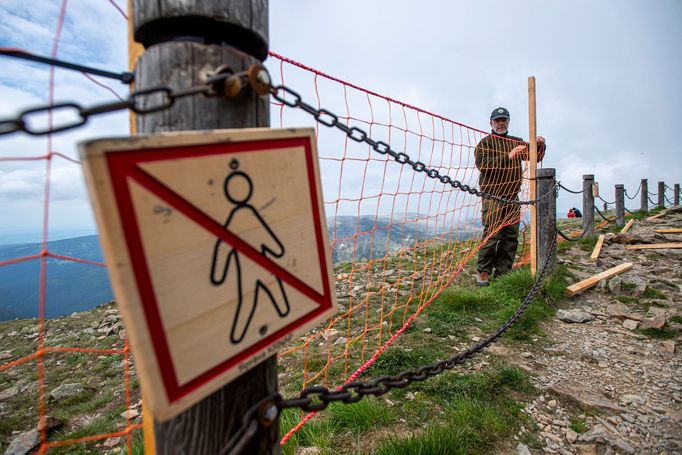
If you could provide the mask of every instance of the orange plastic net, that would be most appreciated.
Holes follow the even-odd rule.
[[[515,224],[527,216],[526,209],[489,202],[446,185],[374,151],[367,144],[355,142],[333,128],[316,124],[325,208],[334,267],[339,313],[325,324],[297,341],[279,356],[285,384],[337,387],[358,377],[452,281],[488,239],[506,226]],[[479,174],[485,173],[485,190],[498,196],[528,199],[527,168],[521,159],[512,162],[503,158],[518,142],[500,138],[492,145],[481,144],[477,153],[476,146],[489,134],[405,103],[359,87],[271,52],[270,70],[276,83],[294,88],[309,104],[331,111],[348,125],[363,128],[373,140],[388,142],[392,148],[471,187],[479,187]],[[312,122],[307,114],[276,103],[271,125],[282,127],[307,125]],[[516,266],[529,262],[528,248],[523,248]],[[487,209],[486,230],[482,227],[481,214],[484,203]],[[313,414],[309,414],[283,439],[283,443]]]
[[[361,375],[457,275],[485,243],[502,228],[527,217],[526,210],[502,210],[491,205],[485,232],[481,222],[482,200],[401,165],[334,130],[316,125],[325,208],[340,312],[322,326],[298,340],[280,355],[280,365],[287,384],[300,388],[317,383],[334,388]],[[61,261],[78,262],[90,267],[104,267],[102,263],[49,251],[48,244],[49,219],[54,203],[50,196],[54,160],[63,160],[78,168],[80,162],[54,150],[50,135],[44,156],[0,156],[0,163],[45,162],[41,250],[12,258],[0,258],[0,273],[32,260],[40,263],[36,297],[40,317],[0,339],[0,378],[5,402],[32,400],[28,415],[14,414],[13,429],[6,424],[1,444],[9,444],[11,430],[35,431],[39,453],[86,444],[88,448],[112,448],[122,445],[132,454],[141,426],[139,422],[140,396],[129,347],[113,307],[100,308],[89,328],[79,333],[64,333],[62,329],[68,318],[48,319],[45,313],[51,302],[47,290],[48,274]],[[475,147],[488,133],[345,82],[273,53],[268,64],[275,81],[291,86],[309,102],[332,111],[347,124],[364,128],[372,139],[386,141],[395,150],[471,187],[479,187],[480,162],[477,168]],[[528,196],[527,167],[520,161],[513,166],[488,164],[484,171],[494,179],[487,191],[527,200]],[[272,127],[304,126],[316,124],[308,114],[272,103]],[[56,389],[69,383],[69,372],[87,368],[89,377],[76,386],[78,399],[55,399]],[[62,1],[51,54],[56,57],[68,2]],[[2,346],[13,336],[23,339],[23,348],[4,351]],[[49,102],[54,99],[54,69],[50,69]],[[86,414],[77,405],[80,400],[97,405]],[[527,247],[516,264],[527,262]],[[103,88],[112,90],[103,83],[88,77]]]

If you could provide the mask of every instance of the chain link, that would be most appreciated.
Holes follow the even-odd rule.
[[[518,321],[535,297],[547,273],[550,260],[556,249],[556,236],[553,236],[546,260],[532,287],[515,313],[493,333],[476,344],[445,360],[440,360],[413,370],[407,370],[392,376],[386,375],[375,378],[367,382],[353,381],[345,384],[338,389],[333,391],[323,386],[314,386],[305,388],[298,396],[286,399],[271,399],[271,405],[275,405],[278,411],[289,408],[298,408],[306,412],[315,412],[323,410],[333,402],[354,403],[370,395],[377,397],[381,396],[396,388],[405,388],[413,382],[422,381],[452,369],[478,354],[495,342]],[[249,432],[258,418],[258,410],[269,409],[261,402],[249,409],[245,415],[242,428],[237,432],[228,445],[221,453],[225,455],[236,455],[242,452],[237,447],[244,448],[256,430]]]
[[[479,190],[443,174],[437,168],[430,168],[424,163],[420,161],[413,161],[408,154],[394,151],[388,143],[372,139],[367,132],[356,126],[349,126],[340,121],[338,116],[329,110],[322,108],[318,109],[304,101],[299,93],[284,85],[278,85],[270,87],[270,94],[278,101],[289,108],[298,108],[311,115],[318,123],[331,128],[335,128],[345,133],[347,137],[356,142],[368,144],[374,151],[382,155],[388,155],[401,165],[409,165],[417,173],[425,173],[428,177],[439,181],[444,184],[479,197],[506,204],[517,205],[532,205],[554,195],[555,187],[545,194],[533,200],[521,200],[502,197]]]

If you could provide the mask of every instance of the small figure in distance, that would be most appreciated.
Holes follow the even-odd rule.
[[[576,219],[577,218],[582,218],[582,214],[580,210],[574,207],[573,208],[572,210],[574,211]]]
[[[522,186],[522,160],[528,160],[528,144],[523,139],[509,135],[510,114],[506,108],[500,107],[493,110],[490,117],[491,133],[478,143],[475,150],[475,164],[479,171],[479,187],[481,191],[503,198],[518,201],[518,194]],[[488,286],[491,275],[499,276],[511,270],[517,250],[520,219],[520,208],[518,204],[501,202],[482,198],[482,223],[484,227],[482,240],[484,243],[479,250],[477,269],[477,285]],[[546,148],[545,138],[537,136],[538,163],[543,159]]]
[[[568,218],[576,218],[576,216],[574,208],[570,208],[567,215]]]

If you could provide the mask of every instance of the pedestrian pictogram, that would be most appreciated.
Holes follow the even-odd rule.
[[[280,350],[283,346],[332,315],[336,309],[334,287],[313,130],[252,129],[179,134],[92,141],[81,146],[86,175],[112,283],[129,337],[147,403],[157,419],[168,419]]]

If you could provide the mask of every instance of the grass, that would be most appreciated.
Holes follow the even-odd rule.
[[[582,419],[574,417],[575,418],[571,418],[569,427],[574,431],[577,433],[582,433],[586,432],[588,428],[586,423],[584,419]]]
[[[619,295],[614,297],[616,300],[622,303],[627,304],[634,303],[638,303],[639,299],[637,297],[629,296]]]
[[[673,322],[680,324],[682,324],[682,315],[675,315],[670,318],[670,321]]]
[[[661,329],[649,328],[638,331],[643,334],[652,338],[659,339],[669,340],[670,339],[674,339],[677,337],[679,330],[672,328],[665,327]]]
[[[644,297],[652,299],[663,300],[668,300],[667,296],[662,292],[654,288],[649,287],[647,286],[643,294]]]

